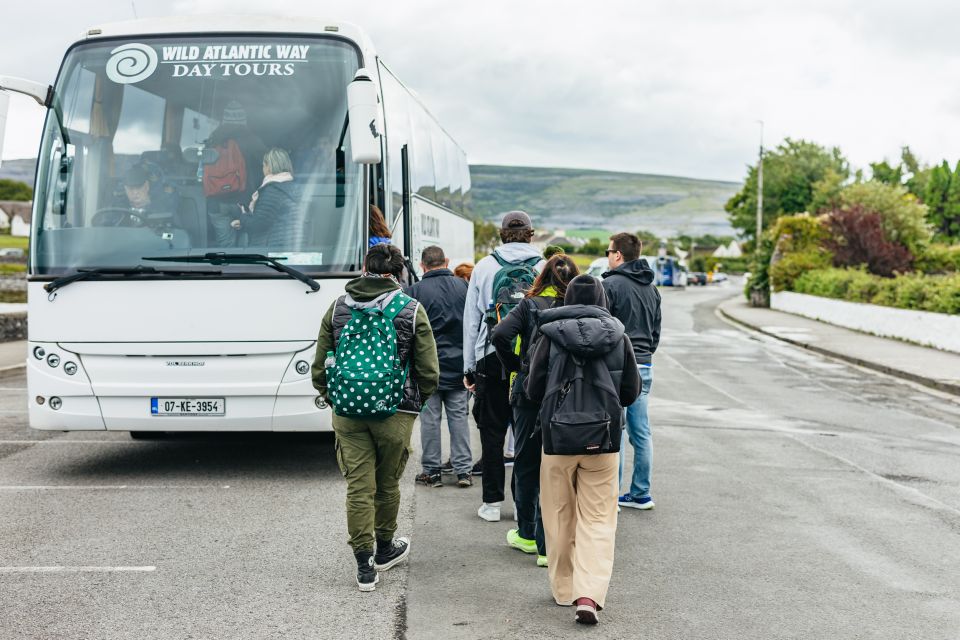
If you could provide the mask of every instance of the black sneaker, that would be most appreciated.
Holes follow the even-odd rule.
[[[407,558],[410,552],[410,542],[408,538],[404,537],[396,538],[391,541],[377,541],[377,552],[374,558],[374,566],[376,570],[385,571],[395,566]]]
[[[482,459],[476,462],[473,467],[472,472],[471,472],[473,476],[477,476],[482,475]]]
[[[462,473],[457,475],[457,486],[463,488],[467,488],[473,486],[471,475],[466,473]]]
[[[415,482],[432,487],[442,487],[442,481],[440,472],[431,474],[429,473],[423,472],[415,477]]]
[[[454,471],[451,460],[448,459],[441,467],[441,473],[445,475],[453,475]]]
[[[358,587],[361,592],[370,592],[374,591],[379,580],[378,572],[375,567],[374,554],[370,551],[362,551],[355,554],[357,562],[357,581]]]

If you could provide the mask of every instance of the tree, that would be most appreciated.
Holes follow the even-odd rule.
[[[655,233],[645,230],[639,230],[635,233],[645,247],[655,247],[659,246],[659,239]]]
[[[839,177],[841,183],[849,178],[850,172],[848,163],[837,147],[828,149],[810,141],[787,139],[764,157],[763,225],[766,229],[781,215],[809,211],[814,199],[814,185],[828,177],[831,171]],[[753,239],[755,235],[757,200],[757,166],[748,166],[748,173],[743,188],[726,203],[725,207],[733,227],[739,230],[743,236]]]
[[[500,241],[499,229],[496,224],[480,220],[474,220],[475,253],[484,255],[488,254],[494,250]]]
[[[870,213],[877,213],[880,217],[881,225],[887,240],[904,245],[915,255],[919,255],[930,240],[932,235],[927,220],[927,206],[921,203],[902,186],[872,181],[848,185],[840,192],[839,201],[842,208],[853,208],[859,206]]]
[[[938,218],[932,221],[936,228],[937,233],[951,240],[960,240],[960,161],[950,179],[942,211]]]
[[[891,166],[886,159],[878,163],[870,163],[872,174],[872,180],[883,183],[898,186],[902,184],[903,176],[903,165]]]
[[[0,179],[0,200],[21,201],[30,201],[33,197],[33,191],[31,187],[24,182],[7,179]]]
[[[947,210],[948,198],[953,174],[946,160],[942,164],[932,168],[925,188],[924,201],[928,208],[928,218],[938,232],[946,234],[949,227],[949,219]]]

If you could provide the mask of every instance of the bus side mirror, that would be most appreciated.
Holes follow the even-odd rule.
[[[356,163],[365,164],[378,164],[381,160],[381,122],[378,96],[376,86],[367,69],[359,69],[356,74],[353,81],[348,85],[347,92],[351,160]]]

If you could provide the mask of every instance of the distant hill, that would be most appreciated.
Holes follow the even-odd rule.
[[[36,159],[15,159],[13,160],[3,160],[0,164],[0,179],[9,179],[21,181],[26,183],[32,188],[34,185],[34,176]]]
[[[735,235],[723,207],[724,203],[740,189],[739,183],[655,175],[573,169],[472,165],[472,212],[483,219],[494,220],[505,211],[519,208],[531,213],[538,228],[567,230],[572,235],[601,235],[614,230],[650,230],[662,238],[684,233],[694,235],[711,234],[719,236]]]

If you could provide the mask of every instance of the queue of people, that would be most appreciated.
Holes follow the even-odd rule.
[[[401,290],[404,259],[397,247],[381,241],[369,247],[363,275],[347,284],[347,293],[329,308],[321,327],[312,378],[321,397],[333,406],[339,465],[347,481],[347,526],[357,561],[359,590],[374,590],[379,574],[409,557],[410,538],[395,538],[400,475],[406,462],[415,414],[420,413],[422,458],[417,483],[442,487],[441,416],[446,413],[450,444],[449,463],[461,488],[471,487],[474,475],[481,475],[481,503],[476,515],[486,522],[500,521],[505,492],[504,448],[508,426],[514,430],[516,446],[511,483],[517,525],[506,533],[507,545],[536,557],[536,566],[547,567],[552,594],[558,605],[576,607],[575,621],[595,625],[606,600],[612,569],[619,508],[653,509],[650,489],[651,447],[647,403],[652,383],[652,357],[660,341],[660,299],[637,237],[623,232],[611,236],[607,254],[610,269],[601,281],[580,273],[570,256],[554,251],[547,261],[531,243],[534,227],[528,214],[514,210],[501,220],[501,245],[474,266],[463,264],[451,270],[441,247],[427,247],[420,257],[423,280]],[[471,397],[481,445],[481,460],[474,466],[466,415]],[[634,463],[625,492],[620,492],[626,441],[634,447]],[[354,365],[356,356],[388,360],[381,374]],[[361,345],[355,338],[376,323],[380,337]]]

